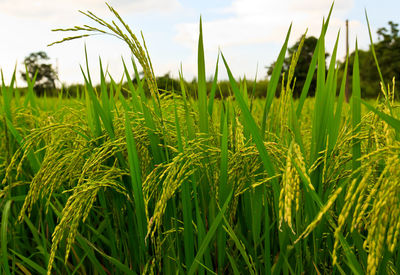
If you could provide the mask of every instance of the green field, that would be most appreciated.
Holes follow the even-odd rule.
[[[219,83],[216,76],[211,91],[207,94],[201,21],[199,34],[197,98],[189,97],[181,74],[181,90],[159,92],[147,49],[111,7],[120,27],[87,13],[100,27],[74,27],[74,31],[113,33],[127,43],[144,73],[144,77],[137,85],[131,82],[132,72],[140,79],[135,62],[125,62],[125,80],[130,83],[127,89],[101,69],[101,87],[95,90],[88,67],[82,69],[86,89],[76,98],[57,98],[36,97],[33,81],[29,81],[27,94],[21,95],[14,82],[2,83],[0,106],[0,274],[309,274],[400,274],[400,158],[400,124],[398,106],[394,98],[394,83],[383,83],[380,100],[366,102],[361,99],[358,58],[356,53],[352,67],[352,94],[349,104],[345,100],[345,79],[338,81],[339,69],[335,67],[337,43],[325,70],[325,38],[330,16],[325,20],[309,71],[309,80],[317,73],[317,86],[315,97],[307,98],[310,81],[306,83],[299,99],[293,99],[293,73],[297,62],[295,54],[289,72],[282,72],[282,63],[288,46],[289,30],[263,98],[254,98],[245,81],[236,81],[229,68],[229,59],[221,53],[215,72],[226,70],[229,76],[231,96],[213,100]],[[281,89],[279,98],[274,98],[279,82]],[[146,97],[144,89],[147,85],[152,97]]]

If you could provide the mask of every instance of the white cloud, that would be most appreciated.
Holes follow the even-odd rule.
[[[294,0],[267,1],[262,0],[234,0],[230,6],[221,11],[222,19],[203,21],[203,31],[206,55],[215,53],[220,47],[224,53],[231,50],[237,54],[237,50],[246,47],[247,51],[243,53],[249,57],[246,63],[246,56],[232,57],[233,62],[238,61],[231,67],[238,67],[240,72],[253,72],[257,62],[261,62],[261,66],[268,65],[274,61],[277,56],[277,52],[262,52],[258,47],[259,59],[255,62],[256,57],[252,50],[259,45],[265,45],[267,51],[268,45],[274,45],[279,48],[283,43],[291,21],[293,24],[289,46],[295,43],[308,28],[308,35],[319,36],[323,18],[327,16],[331,5],[331,1],[313,0],[304,0],[300,1]],[[343,58],[345,51],[344,43],[345,23],[345,16],[353,8],[354,0],[336,0],[326,38],[327,51],[331,52],[339,29],[341,29],[341,35],[337,58]],[[181,24],[176,26],[177,33],[175,37],[176,42],[191,49],[194,54],[197,50],[198,30],[198,22]],[[361,41],[367,43],[367,37],[365,25],[354,19],[350,24],[351,34],[357,33]],[[214,60],[210,62],[208,72],[212,72]],[[195,68],[195,58],[189,66]],[[355,36],[351,35],[351,41],[355,41]],[[251,60],[254,64],[248,64]]]
[[[285,35],[291,22],[294,22],[292,36],[297,38],[308,28],[310,34],[317,35],[320,30],[323,17],[327,15],[330,7],[329,1],[311,0],[300,1],[302,2],[285,0],[277,1],[249,0],[235,0],[232,5],[223,11],[232,14],[227,18],[211,21],[203,22],[204,35],[212,42],[207,42],[210,47],[242,45],[270,42],[281,42]],[[178,42],[186,46],[193,45],[198,36],[198,23],[185,23],[177,26],[177,34],[175,38]],[[341,12],[348,12],[352,7],[354,2],[347,0],[338,0],[335,4],[333,18],[337,17],[338,10]],[[331,28],[344,27],[343,21],[336,19],[332,19]]]
[[[290,9],[294,11],[301,12],[313,13],[314,12],[322,12],[326,13],[330,8],[332,4],[332,1],[322,0],[304,0],[300,1],[292,1],[290,5]],[[346,11],[348,11],[353,8],[354,4],[354,0],[348,1],[350,0],[336,0],[334,4],[334,9],[335,13]]]
[[[67,19],[77,14],[78,9],[83,11],[90,10],[96,14],[98,13],[103,16],[108,14],[106,6],[103,0],[70,0],[66,1],[54,0],[37,0],[33,1],[27,0],[0,0],[0,13],[12,16],[19,17],[26,19],[32,18],[40,20],[50,20],[50,21]],[[165,0],[161,1],[155,0],[115,0],[107,2],[122,14],[133,13],[157,12],[166,13],[178,10],[181,6],[178,0]]]

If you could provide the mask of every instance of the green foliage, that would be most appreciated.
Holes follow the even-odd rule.
[[[398,25],[389,20],[390,31],[385,27],[377,29],[378,41],[374,43],[374,48],[376,57],[379,62],[384,83],[391,83],[393,78],[400,79],[400,39]],[[369,50],[358,50],[359,65],[362,70],[360,70],[360,77],[361,95],[364,97],[371,97],[376,98],[381,92],[381,88],[380,84],[381,80],[376,68],[376,67],[370,65],[375,63],[372,51],[372,47],[370,46]],[[349,71],[353,71],[353,65],[355,58],[355,51],[349,55]],[[341,70],[344,68],[344,63],[340,63]],[[352,80],[352,74],[349,77],[349,84]],[[342,74],[338,76],[341,78]],[[349,87],[351,92],[351,87]]]
[[[302,89],[303,88],[307,78],[308,70],[310,65],[317,45],[318,39],[313,36],[309,36],[304,39],[303,45],[299,55],[297,64],[295,68],[293,80],[296,79],[295,86],[293,92],[293,96],[296,98],[300,97]],[[293,56],[299,47],[301,41],[301,37],[294,45],[290,47],[287,51],[288,55],[285,59],[283,65],[283,71],[288,73],[292,60]],[[316,87],[317,75],[313,74],[309,89],[308,96],[315,96]],[[275,65],[274,62],[268,69],[267,73],[269,77],[270,76]],[[325,52],[325,59],[330,55]],[[280,89],[277,90],[280,91]]]
[[[34,83],[34,88],[37,95],[42,96],[46,91],[51,94],[51,93],[56,87],[55,82],[57,79],[57,73],[51,64],[45,62],[50,59],[46,52],[41,51],[32,53],[24,59],[24,64],[27,71],[21,71],[21,76],[28,84],[31,79]]]

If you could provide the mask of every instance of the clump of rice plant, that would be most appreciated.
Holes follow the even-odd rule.
[[[353,94],[350,104],[344,102],[345,79],[338,83],[336,63],[337,39],[327,69],[325,65],[325,36],[328,30],[332,9],[324,21],[304,87],[296,87],[294,71],[302,46],[301,42],[288,72],[281,72],[291,30],[290,26],[271,76],[265,98],[253,99],[244,81],[236,81],[224,55],[220,55],[228,75],[233,97],[214,99],[218,83],[218,59],[211,93],[207,95],[201,20],[199,31],[198,64],[198,99],[189,98],[181,72],[181,91],[159,91],[145,42],[139,42],[135,34],[112,7],[106,4],[117,21],[108,22],[89,12],[81,12],[99,26],[77,26],[59,31],[80,32],[53,44],[97,34],[113,35],[125,42],[144,71],[144,78],[140,79],[134,58],[131,65],[138,83],[131,82],[130,66],[123,63],[127,85],[117,81],[104,72],[100,61],[100,88],[96,90],[91,81],[89,68],[81,69],[86,84],[82,96],[71,101],[61,98],[45,100],[34,96],[34,80],[29,82],[28,93],[22,100],[16,96],[15,75],[8,87],[2,82],[0,108],[0,205],[1,211],[0,250],[0,273],[121,274],[154,273],[302,274],[341,273],[394,274],[400,272],[399,245],[400,226],[399,149],[400,124],[394,99],[395,86],[387,87],[381,80],[383,99],[373,106],[361,99],[358,58],[356,53],[353,68]],[[317,76],[316,98],[307,98],[314,72]],[[303,89],[297,101],[292,96],[295,88]],[[279,80],[282,84],[279,98],[275,98]],[[145,97],[144,85],[148,86],[152,97]]]

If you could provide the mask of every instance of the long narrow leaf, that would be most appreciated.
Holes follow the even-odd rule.
[[[0,234],[1,232],[0,240],[1,238],[1,244],[2,260],[3,272],[8,275],[12,274],[11,273],[9,268],[8,257],[8,250],[7,246],[8,242],[7,236],[8,234],[7,230],[8,226],[8,217],[9,217],[12,200],[8,200],[4,206],[4,208],[2,211],[1,225],[1,229]]]
[[[356,44],[355,55],[353,68],[352,103],[352,119],[353,135],[356,136],[360,132],[361,112],[361,97],[360,82],[359,65],[358,50],[357,41]],[[361,164],[360,160],[361,154],[361,144],[359,138],[353,136],[352,161],[353,171],[357,171]],[[355,175],[356,178],[359,173]]]
[[[188,275],[194,275],[197,270],[200,260],[202,257],[212,239],[213,238],[216,231],[221,222],[228,207],[230,201],[232,197],[233,192],[231,192],[227,198],[223,206],[211,225],[210,228],[205,237],[199,248],[193,263],[190,268],[188,272]]]
[[[266,122],[271,105],[276,92],[276,90],[281,74],[282,68],[286,53],[291,30],[292,26],[292,24],[291,24],[288,31],[286,36],[285,41],[282,47],[275,65],[268,85],[267,94],[263,112],[263,113],[261,129],[262,138],[264,135],[266,128]]]

